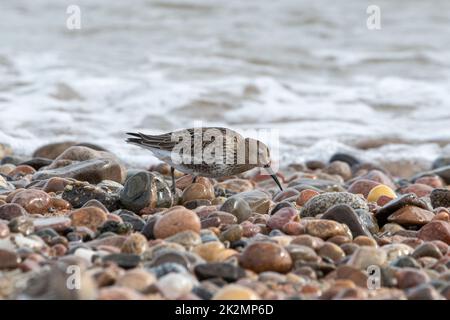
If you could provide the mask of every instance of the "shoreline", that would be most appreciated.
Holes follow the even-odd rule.
[[[114,155],[94,145],[45,145],[23,164],[15,157],[9,157],[12,150],[0,149],[0,282],[0,297],[6,299],[206,299],[450,299],[450,280],[448,273],[450,234],[450,158],[437,158],[432,167],[407,179],[394,177],[379,166],[362,162],[347,153],[335,154],[328,162],[312,161],[284,166],[278,174],[285,190],[280,192],[270,177],[253,170],[237,176],[218,179],[198,178],[195,184],[190,176],[177,172],[176,193],[172,195],[168,165],[159,164],[145,170],[125,167]]]

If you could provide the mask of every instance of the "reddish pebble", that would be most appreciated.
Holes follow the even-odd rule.
[[[304,206],[308,200],[317,195],[319,195],[319,192],[310,189],[306,189],[306,190],[301,191],[298,197],[297,196],[296,204],[300,206]]]

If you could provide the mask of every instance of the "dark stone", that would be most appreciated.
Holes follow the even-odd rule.
[[[244,269],[238,266],[233,265],[229,263],[206,263],[195,266],[194,270],[195,274],[199,280],[204,280],[212,278],[217,278],[215,277],[221,278],[228,282],[234,282],[240,279],[245,277],[246,274]]]
[[[18,165],[27,165],[32,167],[36,170],[38,170],[42,168],[43,167],[50,165],[52,162],[52,160],[47,158],[43,158],[37,157],[39,158],[33,158],[29,160],[23,162]]]
[[[193,293],[203,300],[209,300],[213,297],[213,293],[207,289],[201,286],[197,286],[192,289],[192,293]]]
[[[144,220],[142,218],[131,211],[130,211],[122,209],[120,210],[114,212],[114,213],[121,217],[124,222],[131,224],[132,227],[134,231],[142,231],[146,224]]]
[[[450,166],[450,157],[439,157],[434,161],[432,165],[432,169],[437,169],[446,166]]]
[[[129,269],[137,267],[141,261],[141,257],[139,255],[135,254],[119,253],[114,253],[116,254],[111,254],[104,257],[103,258],[103,262],[112,262],[125,269]]]
[[[333,191],[344,191],[342,184],[335,181],[325,180],[321,179],[317,179],[301,178],[302,179],[297,179],[293,181],[288,184],[287,188],[293,188],[298,191],[302,191],[306,189],[310,189],[321,192],[324,191],[330,192]]]
[[[154,227],[157,221],[158,217],[157,216],[154,216],[150,217],[145,225],[141,231],[142,234],[148,239],[155,239],[154,232]]]
[[[197,200],[193,200],[185,202],[183,205],[185,208],[193,210],[194,209],[201,206],[209,206],[211,205],[211,201],[206,199],[195,199]]]
[[[388,217],[395,212],[400,209],[408,205],[414,206],[430,211],[432,211],[428,204],[423,200],[419,198],[413,193],[410,193],[403,195],[398,198],[391,201],[381,208],[376,212],[375,216],[380,227],[388,222]]]
[[[117,221],[108,220],[102,224],[97,230],[101,233],[112,232],[116,234],[122,235],[127,234],[131,232],[133,228],[131,224],[126,222],[125,223],[121,223]]]
[[[295,205],[292,203],[287,201],[284,201],[277,203],[272,209],[269,215],[273,215],[274,214],[281,209],[286,207],[290,207],[295,209]]]
[[[224,211],[232,214],[237,217],[238,221],[238,223],[240,223],[248,219],[251,215],[252,211],[248,203],[243,199],[236,196],[228,199],[223,204],[220,209],[220,211]]]
[[[82,207],[96,207],[102,210],[107,213],[109,212],[107,208],[101,202],[96,199],[92,199],[84,203]]]
[[[444,207],[450,207],[450,190],[446,189],[435,189],[431,192],[430,197],[431,203],[433,207],[433,208]]]
[[[439,248],[433,243],[429,242],[426,242],[416,247],[412,254],[413,258],[428,257],[432,257],[438,259],[442,258],[442,254]]]
[[[335,161],[340,161],[345,162],[351,167],[358,165],[360,162],[357,158],[349,154],[341,153],[336,153],[330,158],[329,163],[331,163]]]
[[[364,224],[363,222],[353,208],[346,204],[338,204],[328,209],[326,213],[322,216],[322,220],[323,219],[333,220],[347,225],[352,233],[353,237],[354,238],[361,235],[371,237],[371,234]]]
[[[151,172],[141,171],[126,180],[124,187],[120,193],[120,203],[127,209],[137,213],[146,207],[155,208],[167,208],[173,206],[173,197],[170,187],[160,175]]]
[[[86,183],[77,181],[70,184],[66,186],[62,195],[62,198],[67,201],[75,208],[80,208],[84,206],[87,202],[93,199],[97,200],[105,206],[109,211],[113,211],[118,208],[119,202],[119,198],[117,194],[111,193],[102,189],[103,188]]]
[[[351,193],[345,192],[330,192],[320,194],[313,197],[307,201],[300,213],[302,217],[313,217],[319,214],[322,214],[332,207],[339,204],[346,204],[355,209],[362,209],[368,211],[369,209],[366,201],[357,195]]]

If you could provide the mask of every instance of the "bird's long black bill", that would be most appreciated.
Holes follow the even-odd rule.
[[[280,189],[282,192],[283,190],[283,189],[280,182],[278,178],[271,168],[269,167],[265,167],[265,168],[269,174],[273,179]]]

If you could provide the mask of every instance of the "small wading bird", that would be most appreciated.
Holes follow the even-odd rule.
[[[175,192],[175,185],[174,170],[193,175],[195,180],[196,176],[200,176],[216,178],[226,176],[236,175],[257,167],[264,168],[274,180],[280,189],[283,190],[278,178],[271,168],[271,162],[269,149],[265,144],[257,140],[243,137],[236,132],[225,128],[205,127],[187,129],[159,135],[147,135],[140,133],[126,133],[132,137],[125,141],[149,150],[159,159],[171,165],[172,189]],[[176,157],[182,150],[187,151],[181,159]]]

